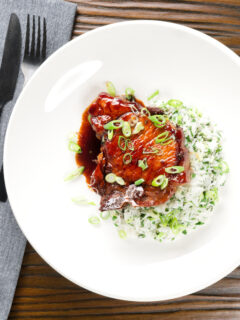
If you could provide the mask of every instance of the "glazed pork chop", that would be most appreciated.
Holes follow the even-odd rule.
[[[188,182],[190,175],[190,168],[189,155],[184,143],[184,135],[182,129],[172,123],[164,116],[164,112],[158,108],[146,108],[143,103],[132,97],[130,101],[123,97],[113,97],[106,93],[101,93],[88,109],[90,121],[93,129],[96,133],[97,138],[102,140],[100,153],[97,158],[97,166],[91,177],[91,187],[101,195],[101,201],[100,210],[103,211],[123,208],[124,206],[129,205],[136,207],[145,207],[156,206],[167,201],[175,193],[178,186]]]

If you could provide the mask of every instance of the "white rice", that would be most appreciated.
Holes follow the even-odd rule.
[[[227,165],[223,158],[221,133],[212,122],[206,117],[201,115],[197,109],[189,108],[185,106],[178,100],[169,100],[167,103],[157,100],[152,105],[161,107],[172,123],[179,125],[183,129],[185,136],[185,144],[190,153],[190,158],[192,173],[191,182],[186,185],[180,186],[172,198],[164,204],[155,207],[143,208],[134,208],[130,206],[120,210],[110,212],[114,224],[120,231],[124,230],[128,236],[136,236],[141,238],[150,237],[160,241],[173,240],[183,234],[188,234],[194,229],[206,223],[212,213],[218,198],[219,189],[224,185],[228,169]],[[179,106],[172,106],[179,103]]]

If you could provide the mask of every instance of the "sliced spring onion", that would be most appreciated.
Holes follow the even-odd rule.
[[[82,197],[78,197],[70,199],[75,203],[79,205],[94,205],[95,207],[96,203],[92,201],[88,201],[86,198]]]
[[[120,185],[125,185],[126,184],[123,178],[116,176],[116,182]]]
[[[114,183],[116,180],[117,176],[115,174],[111,173],[110,173],[105,176],[105,180],[109,183]]]
[[[166,168],[165,167],[165,172],[170,173],[168,174],[173,174],[180,173],[184,171],[184,167],[182,166],[174,166]]]
[[[98,217],[94,216],[93,216],[89,218],[88,221],[90,223],[94,225],[98,225],[100,223],[100,219]]]
[[[118,145],[121,150],[125,151],[127,146],[128,141],[127,140],[124,136],[119,136],[118,141]]]
[[[69,181],[81,175],[83,172],[85,168],[86,167],[83,166],[79,167],[67,176],[65,177],[64,181]]]
[[[205,192],[205,199],[212,201],[214,201],[218,200],[218,188],[214,187],[216,188],[214,188],[210,190]]]
[[[135,91],[131,88],[127,88],[125,91],[125,95],[128,100],[131,100],[135,93]]]
[[[228,173],[229,171],[229,167],[227,163],[227,162],[222,160],[219,164],[218,166],[214,167],[214,169],[220,170],[220,174]]]
[[[178,108],[182,106],[183,104],[180,100],[172,99],[168,101],[167,104],[172,106],[176,108]]]
[[[108,140],[111,141],[113,137],[113,129],[109,130],[108,131]]]
[[[133,134],[138,134],[142,129],[143,131],[144,127],[142,123],[143,122],[138,122],[135,127],[133,131]]]
[[[109,211],[102,211],[104,212],[100,212],[100,215],[101,219],[106,220],[110,217],[110,215]]]
[[[156,127],[160,128],[164,127],[164,126],[166,123],[166,118],[162,115],[152,115],[154,116],[149,116],[149,118],[153,123]]]
[[[129,122],[129,123],[131,127],[135,126],[138,122],[138,117],[136,115],[132,115],[128,122]]]
[[[134,146],[132,141],[128,139],[127,142],[127,146],[129,150],[134,151]]]
[[[75,142],[73,141],[69,141],[68,145],[68,149],[73,152],[77,153],[81,153],[82,151],[81,147]]]
[[[138,114],[139,112],[138,108],[133,104],[130,105],[131,110],[134,114]]]
[[[159,90],[156,90],[155,92],[150,95],[147,99],[149,101],[159,94]]]
[[[142,168],[143,171],[147,169],[148,168],[147,159],[147,158],[142,159],[144,160],[138,160],[138,167]]]
[[[166,145],[172,142],[173,140],[171,138],[169,131],[166,131],[158,135],[156,139],[155,138],[155,143],[160,143],[162,145]]]
[[[137,180],[134,182],[136,186],[140,185],[144,182],[146,181],[142,178],[138,180]]]
[[[142,115],[151,116],[150,112],[147,108],[143,108],[142,107],[141,112]]]
[[[132,155],[130,153],[126,153],[125,155],[124,153],[123,159],[123,163],[126,165],[131,163],[132,161]]]
[[[91,125],[91,118],[92,118],[90,114],[88,116],[88,120]]]
[[[118,129],[122,127],[123,125],[123,120],[114,120],[112,121],[111,121],[104,125],[104,129],[109,130]]]
[[[108,81],[106,83],[107,92],[112,96],[115,97],[116,93],[116,91],[115,87],[112,82]]]
[[[165,176],[163,175],[159,175],[159,176],[155,178],[152,182],[152,186],[157,187],[161,186],[162,182],[163,183]]]
[[[142,153],[145,154],[156,154],[160,151],[157,149],[152,147],[148,149],[144,148]]]
[[[152,186],[156,187],[160,187],[162,191],[168,184],[168,178],[165,177],[165,175],[159,175],[159,176],[155,178],[152,182]]]
[[[164,180],[160,187],[161,189],[162,190],[167,187],[168,183],[168,177],[167,179],[164,175]]]
[[[127,236],[126,232],[123,230],[119,230],[118,233],[119,237],[123,239],[125,239]]]
[[[125,137],[130,137],[131,135],[131,129],[130,124],[126,121],[124,121],[123,124],[122,128],[122,132]]]

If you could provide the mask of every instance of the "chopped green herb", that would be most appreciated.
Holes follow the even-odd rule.
[[[138,167],[142,168],[143,171],[147,169],[148,168],[147,159],[147,158],[142,159],[144,160],[138,160]]]
[[[159,90],[157,90],[151,94],[147,99],[149,102],[151,100],[159,94]]]
[[[89,223],[93,224],[94,225],[98,225],[100,223],[100,219],[98,217],[94,216],[93,216],[88,219]]]
[[[135,181],[135,185],[137,186],[142,184],[145,180],[142,178],[140,179]]]
[[[132,88],[127,88],[125,91],[125,95],[127,99],[131,101],[134,96],[135,92]]]
[[[79,167],[71,173],[65,177],[64,181],[69,181],[79,176],[83,173],[85,167],[84,166],[80,166],[82,167]]]
[[[108,81],[106,83],[107,92],[112,96],[115,97],[116,95],[116,90],[112,82]]]

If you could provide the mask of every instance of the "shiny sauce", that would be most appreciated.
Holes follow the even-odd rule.
[[[88,114],[89,106],[84,112],[82,118],[82,122],[78,135],[78,143],[80,147],[81,145],[82,150],[82,154],[76,154],[76,161],[78,166],[84,166],[85,168],[83,173],[86,178],[87,183],[90,184],[90,180],[91,176],[97,165],[97,157],[100,152],[101,141],[100,140],[96,138],[96,134],[93,130],[88,120]]]

